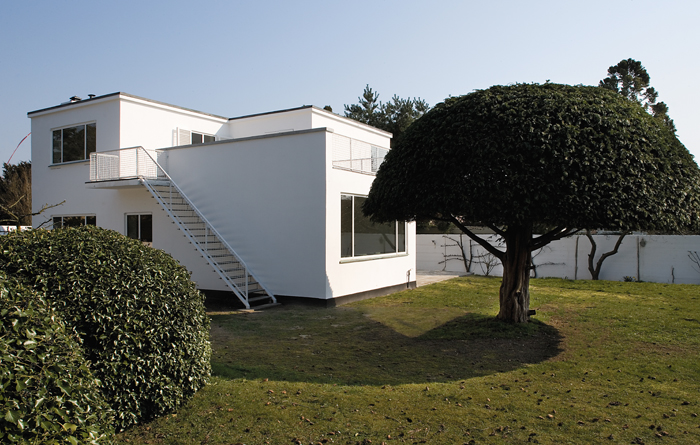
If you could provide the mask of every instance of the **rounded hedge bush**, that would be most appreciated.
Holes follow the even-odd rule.
[[[93,377],[83,356],[77,335],[67,327],[43,296],[0,273],[0,444],[104,444],[110,442],[113,433],[112,428],[113,413],[108,407],[99,388],[99,381]]]
[[[111,231],[87,225],[87,227],[21,232],[0,237],[0,267],[47,296],[68,326],[75,329],[80,336],[85,357],[90,361],[93,373],[102,383],[102,392],[115,413],[115,427],[120,430],[139,422],[152,419],[178,407],[208,381],[210,370],[209,320],[205,313],[203,295],[197,291],[187,270],[166,253]]]

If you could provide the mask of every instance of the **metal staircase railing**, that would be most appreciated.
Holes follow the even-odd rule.
[[[125,150],[137,150],[135,158],[139,160],[137,169],[128,176],[138,179],[148,190],[173,221],[231,290],[249,310],[254,302],[258,306],[277,303],[275,296],[259,281],[233,249],[197,208],[147,150],[140,147]],[[101,153],[92,153],[91,162],[98,161]],[[90,176],[92,181],[99,180],[99,178]],[[111,153],[104,156],[116,156]],[[113,177],[104,179],[117,179]]]

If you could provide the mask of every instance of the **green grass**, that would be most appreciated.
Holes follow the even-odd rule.
[[[538,311],[530,324],[514,325],[497,322],[499,278],[467,277],[331,309],[288,306],[257,313],[212,316],[213,380],[178,412],[119,434],[120,444],[269,444],[522,443],[590,444],[595,443],[700,444],[700,286],[542,279],[531,280],[531,307]]]

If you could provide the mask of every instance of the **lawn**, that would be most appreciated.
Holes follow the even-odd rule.
[[[465,277],[331,309],[291,305],[254,313],[212,315],[213,381],[179,411],[118,435],[119,444],[370,444],[414,443],[443,444],[523,443],[590,444],[595,443],[654,444],[659,443],[700,444],[700,287],[692,285],[539,279],[531,280],[531,307],[538,311],[529,325],[511,325],[497,322],[499,278]]]

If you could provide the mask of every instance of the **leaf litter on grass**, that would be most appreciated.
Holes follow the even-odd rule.
[[[531,306],[538,310],[534,323],[517,326],[495,321],[499,280],[471,276],[332,309],[289,306],[260,313],[212,317],[213,381],[173,417],[165,417],[122,434],[120,438],[135,443],[395,443],[658,443],[700,443],[698,349],[700,324],[685,319],[700,319],[699,287],[645,283],[588,282],[546,279],[532,281]]]

